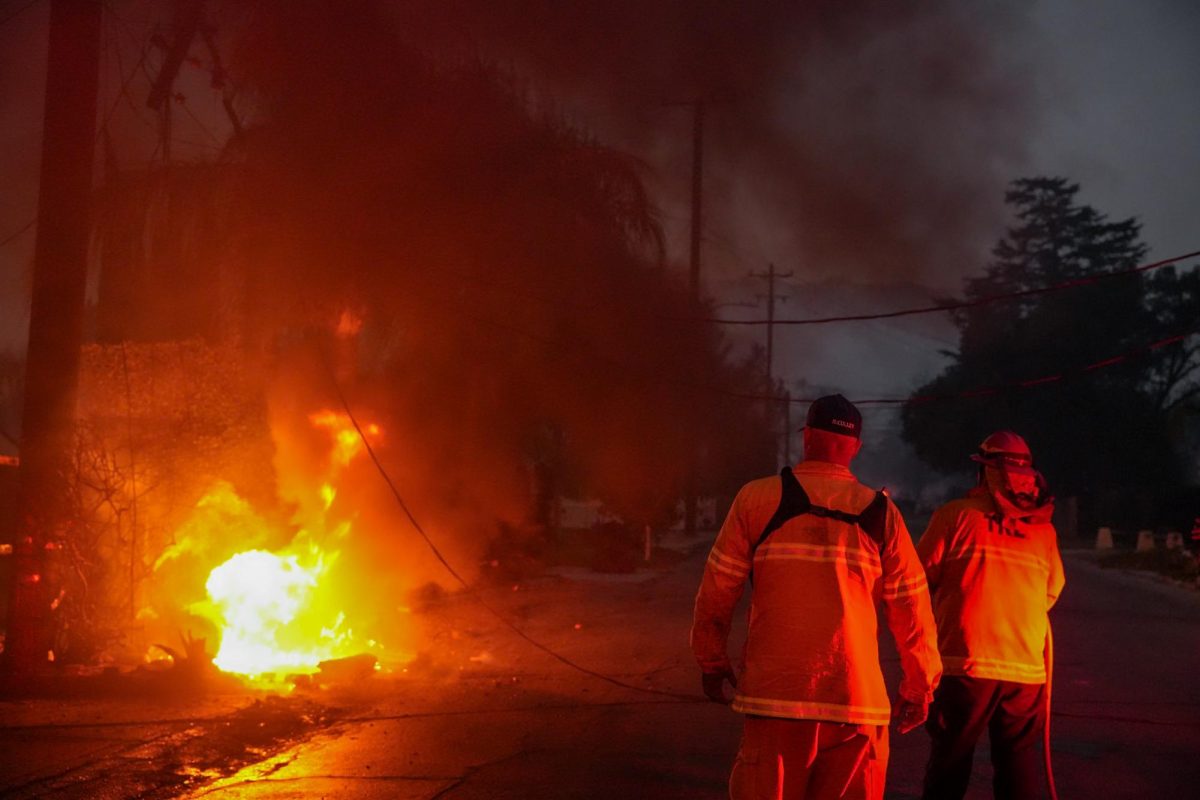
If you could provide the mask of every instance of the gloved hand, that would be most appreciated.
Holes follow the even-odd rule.
[[[902,698],[893,711],[892,720],[899,734],[904,734],[916,728],[927,720],[929,707],[927,703],[915,703]]]
[[[727,697],[724,688],[724,682],[728,681],[736,690],[737,685],[735,676],[731,668],[725,668],[719,671],[708,673],[702,673],[702,686],[704,694],[711,700],[715,702],[728,705],[732,702],[732,697]]]

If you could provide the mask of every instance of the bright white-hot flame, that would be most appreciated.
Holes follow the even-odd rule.
[[[321,660],[336,656],[336,643],[345,636],[338,629],[344,616],[339,612],[328,616],[313,612],[320,600],[320,580],[327,565],[319,558],[310,566],[303,565],[297,555],[277,555],[258,549],[237,554],[211,572],[206,585],[210,605],[221,623],[222,639],[214,663],[225,671],[251,675],[275,672],[309,672]]]
[[[351,590],[346,577],[331,574],[339,554],[336,548],[350,536],[351,520],[331,518],[339,479],[353,458],[364,451],[361,438],[347,414],[325,410],[308,417],[313,426],[330,434],[329,454],[323,482],[311,486],[322,510],[306,519],[289,546],[270,552],[260,548],[239,552],[211,570],[205,584],[207,598],[190,606],[191,611],[215,623],[221,640],[213,663],[224,671],[251,677],[273,674],[277,682],[287,675],[317,672],[319,662],[355,655],[377,645],[358,641],[346,620],[344,591]],[[156,569],[176,559],[204,557],[204,544],[216,530],[239,532],[241,540],[251,543],[277,539],[278,530],[248,504],[227,484],[221,483],[198,503],[195,515],[181,528],[178,544],[156,564]],[[377,425],[369,423],[362,429],[373,438],[383,433]]]

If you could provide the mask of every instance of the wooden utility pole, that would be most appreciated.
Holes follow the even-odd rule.
[[[750,277],[764,279],[768,281],[767,306],[766,376],[768,390],[772,387],[773,371],[773,335],[775,304],[776,299],[787,300],[786,295],[782,296],[776,294],[775,287],[776,278],[784,278],[791,277],[794,273],[790,272],[784,273],[776,273],[774,265],[770,264],[767,273],[751,273]]]
[[[66,473],[72,452],[78,373],[83,326],[99,66],[102,0],[51,0],[47,78],[39,199],[20,449],[20,493],[15,562],[5,640],[5,668],[11,672],[27,672],[46,662],[51,645],[50,604],[47,570],[48,552],[59,547],[66,529]]]
[[[775,285],[776,279],[791,277],[794,273],[777,273],[772,262],[765,273],[751,273],[751,277],[765,279],[768,285],[767,298],[766,381],[768,393],[773,392],[773,330],[775,322],[775,299],[787,300],[786,296],[776,295]],[[783,435],[784,441],[784,464],[790,463],[790,395],[786,395],[783,399],[785,414]],[[768,418],[774,417],[772,410],[775,401],[768,400]]]
[[[702,231],[703,143],[704,113],[704,98],[697,98],[694,103],[692,184],[689,289],[694,305],[698,308],[700,295],[700,266]],[[696,531],[697,505],[696,469],[697,453],[693,452],[685,477],[684,516],[684,529],[686,534],[693,535]]]
[[[784,465],[791,465],[790,444],[792,435],[791,424],[791,395],[790,390],[786,390],[783,398],[784,412]]]
[[[700,295],[700,272],[702,229],[703,152],[704,112],[704,99],[697,99],[694,103],[691,218],[689,289],[693,300],[698,300]]]

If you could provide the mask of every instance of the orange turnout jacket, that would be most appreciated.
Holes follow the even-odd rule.
[[[859,483],[847,468],[825,462],[803,461],[793,472],[817,513],[775,516],[784,492],[780,476],[754,480],[740,490],[712,548],[696,600],[691,644],[702,671],[713,672],[731,667],[726,644],[734,609],[752,572],[753,587],[743,669],[732,708],[744,714],[871,725],[888,725],[890,705],[879,663],[877,635],[877,608],[881,602],[899,649],[903,674],[899,694],[912,702],[928,703],[942,671],[925,577],[900,513],[889,500],[879,506],[878,542],[854,519],[876,499],[876,492]],[[769,524],[776,526],[769,536],[754,548]]]
[[[1002,517],[988,492],[979,486],[962,499],[952,501],[936,511],[917,547],[932,590],[940,651],[947,674],[1031,684],[1045,683],[1046,677],[1043,652],[1047,634],[1047,612],[1061,592],[1065,581],[1054,528],[1050,523],[1048,511],[1021,518]]]

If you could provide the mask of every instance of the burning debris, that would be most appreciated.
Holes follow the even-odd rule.
[[[360,654],[358,655],[319,662],[317,678],[322,684],[335,683],[355,683],[370,677],[379,669],[378,659],[372,654]]]
[[[344,646],[350,632],[341,630],[345,622],[344,612],[333,612],[328,617],[315,609],[320,606],[318,592],[326,572],[326,565],[319,551],[312,552],[312,561],[306,566],[295,553],[282,556],[259,550],[241,552],[212,570],[206,583],[209,600],[190,608],[209,617],[221,628],[221,644],[213,662],[224,671],[250,676],[301,671]]]
[[[214,666],[212,657],[207,650],[207,640],[203,638],[196,638],[189,632],[185,635],[181,635],[183,650],[180,652],[165,644],[155,644],[154,647],[166,654],[170,660],[171,668],[186,679],[200,680],[209,676],[214,672]]]
[[[347,658],[377,660],[375,655],[364,655],[364,651],[384,649],[377,640],[360,636],[347,616],[345,602],[355,577],[338,570],[341,553],[352,535],[353,517],[342,518],[331,513],[340,480],[353,459],[362,452],[362,441],[346,416],[327,410],[308,415],[312,427],[328,436],[324,478],[311,490],[321,498],[317,515],[309,511],[287,545],[270,550],[265,545],[286,535],[286,529],[275,526],[259,515],[228,484],[219,484],[197,503],[196,514],[181,526],[176,544],[159,559],[156,569],[184,559],[192,562],[187,569],[203,569],[205,551],[223,538],[226,549],[236,542],[222,535],[230,529],[244,532],[240,544],[256,546],[234,552],[209,570],[203,584],[206,595],[187,604],[185,612],[210,623],[216,629],[219,646],[211,662],[220,669],[261,685],[281,685],[294,676],[316,673]],[[363,429],[378,437],[382,431],[372,423]]]

